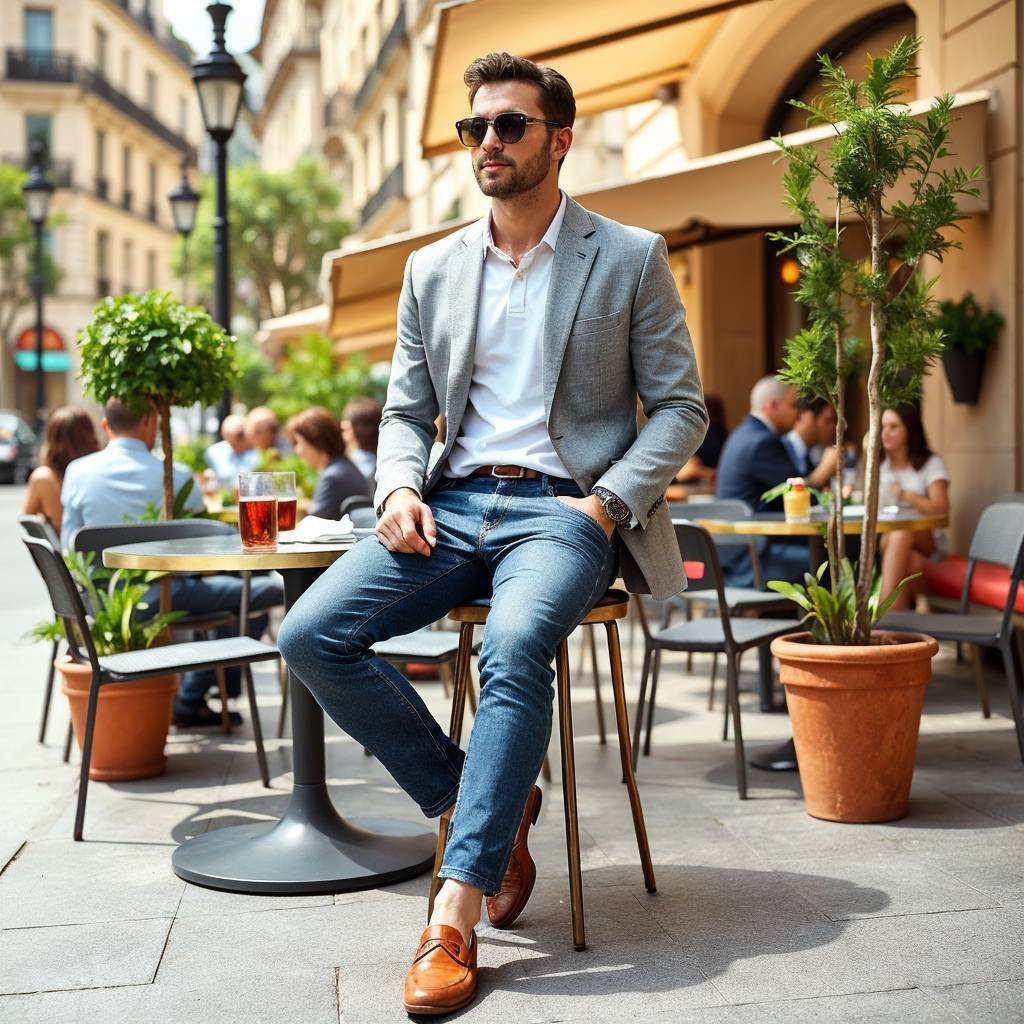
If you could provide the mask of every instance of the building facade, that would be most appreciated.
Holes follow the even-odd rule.
[[[80,399],[75,338],[100,296],[149,288],[178,288],[170,266],[175,234],[166,197],[180,178],[182,156],[193,158],[202,127],[187,52],[170,33],[158,3],[147,0],[50,0],[32,3],[9,0],[0,6],[0,43],[4,62],[0,79],[0,137],[5,139],[2,162],[25,165],[31,142],[43,141],[50,158],[50,174],[57,187],[50,209],[60,220],[47,241],[62,275],[57,294],[45,300],[45,324],[57,332],[71,359],[69,371],[46,373],[47,407]],[[31,374],[17,367],[10,349],[22,331],[34,324],[31,304],[22,309],[0,356],[0,406],[19,408],[33,420],[34,386]]]

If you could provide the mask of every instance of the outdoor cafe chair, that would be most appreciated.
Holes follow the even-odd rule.
[[[202,518],[176,520],[122,523],[84,526],[73,533],[70,541],[72,550],[84,554],[93,553],[97,564],[102,564],[103,550],[118,545],[237,534],[237,527],[233,524]],[[260,615],[266,614],[266,609],[249,613],[250,572],[242,572],[243,587],[238,611],[224,610],[201,614],[191,614],[177,621],[171,628],[178,632],[187,631],[197,634],[205,634],[209,640],[214,630],[239,623],[239,633],[244,634],[243,619],[247,621],[251,614]],[[226,681],[222,671],[217,671],[217,677],[221,708],[222,730],[226,735],[231,732]]]
[[[46,584],[55,616],[62,622],[70,656],[76,662],[90,665],[92,670],[86,717],[85,733],[82,739],[82,761],[73,836],[76,841],[82,839],[89,773],[99,693],[102,686],[207,668],[220,669],[239,666],[246,681],[261,779],[266,788],[270,785],[251,671],[252,663],[273,660],[280,656],[277,648],[246,636],[180,643],[109,655],[98,656],[92,637],[83,600],[61,556],[48,542],[26,535],[23,540]]]
[[[797,625],[792,619],[744,618],[732,615],[723,581],[717,548],[709,532],[693,523],[675,521],[674,528],[681,556],[690,573],[696,576],[699,568],[710,592],[714,595],[718,614],[690,620],[652,632],[642,605],[638,604],[645,645],[640,691],[634,726],[633,763],[635,768],[638,760],[640,733],[649,678],[651,683],[651,705],[648,716],[645,755],[649,753],[653,720],[653,707],[661,661],[659,655],[664,651],[724,654],[726,661],[726,699],[723,739],[727,739],[730,713],[733,721],[737,791],[742,800],[747,796],[745,763],[738,693],[738,668],[740,655],[746,650],[763,647],[777,637],[793,632]]]
[[[339,519],[347,514],[351,516],[355,510],[368,509],[374,513],[372,526],[376,521],[376,517],[372,500],[369,496],[356,494],[345,497],[341,502],[339,509]]]
[[[60,551],[60,539],[50,522],[43,515],[19,515],[18,521],[24,533],[50,544],[56,551]],[[59,653],[60,639],[56,637],[52,642],[48,664],[38,742],[44,744],[52,698],[52,693],[55,674],[55,664]],[[71,731],[70,724],[65,742],[64,761],[68,760],[70,749]]]
[[[1020,754],[1024,762],[1024,722],[1021,709],[1021,691],[1024,655],[1020,632],[1014,630],[1014,608],[1016,596],[1024,574],[1024,504],[1013,502],[999,502],[984,508],[971,541],[958,614],[938,613],[892,612],[877,623],[876,628],[904,632],[921,632],[940,640],[970,644],[980,648],[994,648],[1000,651],[1006,676]],[[987,563],[1008,568],[1011,576],[1003,609],[999,613],[968,612],[972,578],[979,563]]]

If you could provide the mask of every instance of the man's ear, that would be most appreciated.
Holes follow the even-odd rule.
[[[102,430],[108,437],[113,436],[107,420],[105,417],[101,419],[100,425]]]

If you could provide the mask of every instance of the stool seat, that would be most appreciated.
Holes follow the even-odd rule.
[[[612,588],[603,595],[581,621],[580,625],[592,624],[625,618],[628,614],[630,595],[624,590]],[[484,597],[453,608],[447,616],[454,622],[480,624],[486,622],[490,609],[491,597]]]

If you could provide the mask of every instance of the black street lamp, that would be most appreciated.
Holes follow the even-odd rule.
[[[175,227],[182,237],[182,300],[188,303],[187,286],[189,267],[189,256],[188,247],[189,237],[194,228],[200,196],[191,186],[188,177],[189,156],[184,155],[181,162],[182,176],[178,185],[168,196]]]
[[[45,145],[37,140],[31,144],[31,169],[22,189],[27,216],[35,229],[35,267],[29,281],[34,295],[36,317],[35,332],[36,426],[37,434],[41,437],[45,428],[46,412],[43,361],[43,335],[44,331],[43,310],[44,276],[43,231],[48,215],[49,203],[56,186],[44,176]]]
[[[232,8],[228,3],[212,3],[207,8],[213,24],[213,47],[208,55],[193,64],[193,75],[205,128],[214,143],[216,180],[214,230],[214,317],[227,332],[231,330],[231,279],[229,261],[229,232],[227,182],[227,143],[234,131],[240,107],[246,75],[225,46],[225,25]],[[221,423],[230,410],[230,394],[226,388],[217,414]]]

